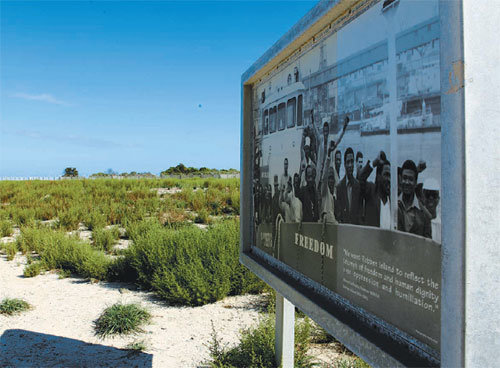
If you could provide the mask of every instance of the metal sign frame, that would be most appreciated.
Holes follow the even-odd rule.
[[[321,1],[294,26],[243,74],[241,80],[242,101],[241,120],[241,224],[240,261],[257,275],[367,362],[375,366],[463,366],[465,312],[464,306],[465,214],[464,210],[465,196],[464,167],[465,169],[463,66],[463,40],[462,1],[444,1],[439,3],[441,100],[442,233],[441,333],[441,352],[440,356],[422,346],[418,341],[401,335],[399,330],[334,293],[311,284],[297,271],[252,246],[253,232],[252,172],[253,152],[253,88],[260,78],[296,52],[304,43],[318,35],[336,19],[348,16],[355,7],[374,0],[338,0],[334,1]]]

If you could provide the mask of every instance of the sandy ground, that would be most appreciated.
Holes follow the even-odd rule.
[[[92,284],[77,278],[59,279],[57,274],[49,273],[28,279],[22,276],[25,260],[21,255],[9,262],[3,254],[0,258],[0,300],[6,297],[24,299],[33,305],[33,309],[20,315],[10,316],[0,315],[0,366],[5,367],[91,367],[104,366],[117,367],[121,366],[154,367],[202,367],[205,360],[209,357],[207,345],[211,338],[212,323],[219,337],[227,344],[237,344],[240,329],[256,324],[260,316],[259,307],[261,296],[243,296],[229,297],[217,303],[200,307],[170,307],[155,299],[152,294],[135,290],[132,285],[120,283],[104,283]],[[118,302],[125,303],[139,303],[150,310],[153,316],[152,323],[144,327],[144,332],[138,335],[100,339],[94,335],[93,323],[105,308]],[[145,340],[147,348],[143,353],[134,353],[123,349],[129,344],[138,340]]]

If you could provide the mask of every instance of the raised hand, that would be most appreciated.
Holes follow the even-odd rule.
[[[426,168],[426,162],[422,160],[420,160],[418,164],[417,169],[419,173],[425,170]]]
[[[347,127],[350,121],[349,117],[346,115],[344,120],[344,124],[343,129],[345,130]]]

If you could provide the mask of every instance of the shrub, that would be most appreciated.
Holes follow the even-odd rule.
[[[147,346],[146,342],[143,340],[137,340],[133,342],[128,344],[125,348],[126,349],[135,352],[140,352],[146,350]]]
[[[42,262],[38,261],[31,263],[27,265],[23,271],[23,275],[28,278],[38,276],[44,269]]]
[[[51,230],[43,227],[41,228],[22,228],[21,235],[17,240],[18,247],[25,253],[34,251],[40,255],[40,260],[42,268],[47,270],[58,269],[66,270],[84,277],[102,280],[106,278],[112,261],[101,251],[95,249],[89,244],[80,240],[76,237],[68,237],[64,232]],[[33,270],[26,271],[30,273],[36,271],[37,266],[33,266]]]
[[[130,258],[126,256],[121,256],[114,258],[108,268],[108,272],[107,279],[110,281],[135,282],[137,281],[137,273],[135,269],[131,266],[130,262]],[[124,253],[127,254],[128,250],[124,250]]]
[[[22,227],[21,230],[21,235],[16,239],[16,243],[19,250],[24,254],[31,252],[35,252],[39,254],[44,251],[44,249],[48,247],[59,238],[65,237],[65,234],[60,232],[54,231],[49,228],[43,227],[38,228],[26,227]]]
[[[27,302],[21,299],[13,298],[4,298],[0,304],[0,314],[12,315],[15,314],[31,309],[31,305]]]
[[[12,235],[13,233],[13,228],[11,222],[7,220],[0,220],[0,237],[7,237]]]
[[[238,294],[248,291],[261,291],[264,285],[254,277],[250,277],[250,273],[240,265],[238,259],[239,225],[237,221],[228,221],[213,226],[205,231],[191,226],[178,229],[164,228],[156,222],[139,223],[136,228],[141,228],[142,232],[132,231],[133,243],[126,255],[132,268],[136,271],[139,283],[154,290],[159,297],[172,304],[193,305],[201,305],[219,300],[230,294]]]
[[[199,223],[210,224],[212,221],[210,217],[209,213],[206,209],[202,208],[203,209],[199,210],[197,215],[194,220],[195,223]]]
[[[15,208],[13,213],[12,216],[13,221],[19,226],[26,225],[32,225],[35,219],[35,210],[32,208]]]
[[[275,318],[274,314],[270,314],[259,323],[257,327],[243,330],[241,334],[239,344],[235,347],[228,349],[222,346],[215,332],[212,333],[212,340],[209,346],[209,350],[211,359],[210,366],[220,368],[273,368],[277,367],[276,363],[275,348]],[[308,368],[317,365],[307,354],[310,344],[311,321],[306,318],[295,322],[295,343],[294,366],[301,368]]]
[[[113,227],[109,229],[98,228],[93,231],[92,234],[93,245],[98,249],[103,250],[107,252],[111,251],[114,245],[119,238],[119,231],[117,227]]]
[[[10,261],[14,259],[16,254],[18,250],[15,242],[7,242],[2,245],[2,247],[7,256],[7,260]]]
[[[106,225],[106,217],[101,213],[97,211],[92,211],[90,212],[89,212],[84,221],[85,225],[89,228],[88,229],[93,231],[97,229],[104,228]]]
[[[86,278],[93,278],[98,280],[102,280],[106,279],[112,260],[100,251],[93,249],[91,245],[85,242],[72,238],[61,238],[51,246],[45,249],[41,256],[41,260],[47,269],[62,269],[79,275]]]
[[[71,207],[70,209],[59,213],[58,216],[58,226],[63,229],[68,230],[74,230],[78,229],[80,221],[82,218],[81,212],[80,212],[79,208]]]
[[[95,322],[95,334],[103,339],[109,335],[137,333],[142,331],[140,326],[146,323],[151,319],[150,313],[142,307],[136,304],[123,304],[117,303],[110,307],[106,308]]]

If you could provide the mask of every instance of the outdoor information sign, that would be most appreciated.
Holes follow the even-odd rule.
[[[443,45],[443,38],[455,31],[439,1],[377,1],[355,1],[321,2],[314,8],[243,75],[242,138],[242,262],[351,348],[376,365],[404,365],[435,366],[440,364],[442,273],[442,201],[448,178],[443,179],[441,151],[451,102],[445,99],[458,76],[443,74],[444,59],[450,57],[452,45]]]

